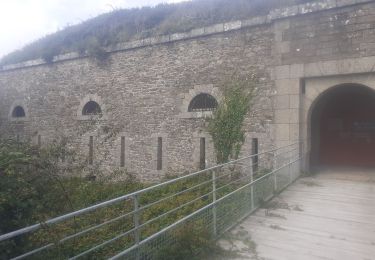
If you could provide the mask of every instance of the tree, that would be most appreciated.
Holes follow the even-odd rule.
[[[244,78],[238,77],[234,77],[235,79],[227,83],[225,87],[224,96],[218,107],[214,112],[213,117],[209,119],[208,131],[211,135],[213,139],[216,155],[217,163],[226,163],[230,158],[237,159],[242,146],[245,140],[243,126],[246,115],[250,108],[254,95],[255,86],[257,82],[256,77],[254,75]]]

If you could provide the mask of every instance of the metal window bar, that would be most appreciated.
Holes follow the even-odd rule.
[[[213,111],[217,108],[218,104],[216,100],[213,96],[210,95],[205,93],[202,93],[193,98],[193,99],[190,103],[188,109],[189,112],[196,112]]]
[[[304,154],[299,143],[295,143],[287,146],[260,153],[219,165],[178,178],[98,204],[47,221],[5,234],[0,236],[0,241],[7,241],[20,236],[31,235],[36,231],[66,221],[79,216],[84,217],[88,214],[120,202],[128,201],[133,203],[133,208],[124,214],[102,222],[96,225],[90,226],[64,237],[57,242],[48,243],[30,251],[25,252],[12,259],[22,259],[29,256],[35,255],[55,247],[68,241],[118,221],[133,217],[133,224],[131,228],[119,234],[114,234],[112,238],[95,245],[91,245],[88,249],[80,251],[70,258],[75,259],[82,257],[113,243],[119,239],[127,236],[131,241],[127,248],[115,256],[114,260],[125,255],[130,259],[138,259],[143,256],[152,259],[152,254],[166,244],[173,243],[173,239],[169,238],[167,232],[173,232],[174,228],[187,221],[191,221],[202,213],[202,220],[206,221],[212,228],[214,236],[220,235],[231,225],[239,220],[243,211],[247,215],[254,211],[259,205],[259,200],[267,200],[275,194],[275,190],[271,193],[267,190],[270,177],[278,175],[280,180],[286,170],[287,176],[286,180],[276,191],[280,191],[298,178],[300,173],[301,159]],[[201,189],[205,186],[207,190],[190,199],[149,219],[144,219],[143,213],[155,206],[187,193]],[[152,192],[165,187],[194,179],[194,177],[203,178],[198,180],[198,184],[193,183],[191,187],[185,187],[181,190],[152,202],[142,205],[142,195]],[[200,202],[200,207],[191,209],[189,214],[163,227],[153,233],[144,235],[142,231],[146,230],[147,226],[190,206],[194,206],[195,202]],[[223,211],[223,207],[230,205],[224,201],[231,200],[240,193],[245,191],[249,193],[247,208],[241,208],[231,211]],[[258,172],[272,164],[272,169],[267,169],[263,175],[254,180],[254,155],[258,158],[256,162]],[[153,246],[151,244],[144,248],[147,241],[162,239],[161,244]],[[211,196],[210,200],[206,199]],[[211,189],[208,188],[211,184]]]

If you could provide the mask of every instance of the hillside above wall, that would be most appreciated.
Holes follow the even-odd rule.
[[[0,61],[0,66],[19,63],[30,60],[42,59],[46,62],[52,62],[54,57],[62,54],[75,52],[81,55],[100,55],[106,47],[115,45],[122,42],[128,42],[151,37],[176,33],[181,33],[189,31],[195,28],[199,28],[225,22],[248,19],[254,16],[258,16],[267,14],[273,9],[315,1],[309,0],[194,0],[189,2],[184,2],[176,4],[162,4],[155,7],[148,7],[133,9],[123,9],[115,10],[109,13],[103,14],[74,26],[69,27],[31,43],[20,50],[15,51],[3,57]]]

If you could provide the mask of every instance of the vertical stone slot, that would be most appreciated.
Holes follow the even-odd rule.
[[[121,167],[125,167],[125,137],[121,137],[121,150],[120,161],[120,165]]]
[[[252,165],[253,170],[253,174],[254,173],[258,171],[259,164],[258,166],[259,158],[257,154],[259,153],[259,147],[258,138],[253,138],[252,141],[252,155],[256,155],[252,157],[252,161],[253,167]]]
[[[200,169],[202,170],[206,168],[206,147],[205,138],[200,138]]]
[[[38,135],[37,143],[38,147],[41,147],[42,142],[41,139],[41,135]]]
[[[157,170],[162,170],[163,165],[162,158],[162,147],[163,149],[162,145],[163,145],[162,141],[162,137],[158,137],[157,152]]]
[[[90,136],[89,141],[89,165],[93,165],[93,158],[94,154],[93,147],[93,136]]]
[[[302,79],[301,78],[300,83],[301,94],[304,95],[306,94],[306,84],[304,79]]]

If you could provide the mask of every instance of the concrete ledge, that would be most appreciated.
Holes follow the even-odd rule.
[[[343,59],[326,61],[309,63],[301,64],[283,65],[275,67],[272,72],[272,79],[276,81],[277,83],[288,82],[291,80],[298,80],[301,78],[309,78],[330,76],[350,74],[372,73],[375,72],[375,56],[367,56],[369,57],[353,58],[347,58]],[[290,88],[285,86],[279,89],[287,90]]]
[[[321,0],[310,3],[296,5],[278,9],[271,10],[268,15],[254,17],[250,19],[241,21],[241,20],[216,24],[211,26],[194,29],[188,32],[157,36],[129,42],[124,42],[105,48],[108,53],[120,51],[124,51],[138,48],[167,43],[190,39],[198,37],[208,36],[214,34],[232,31],[250,27],[258,26],[271,23],[276,20],[326,10],[360,4],[374,2],[367,0]],[[7,65],[0,67],[0,72],[3,71],[11,70],[47,64],[48,63],[41,59],[37,59],[15,64]],[[88,55],[80,55],[79,53],[73,52],[71,53],[62,54],[53,58],[53,62],[57,62],[86,57]]]

